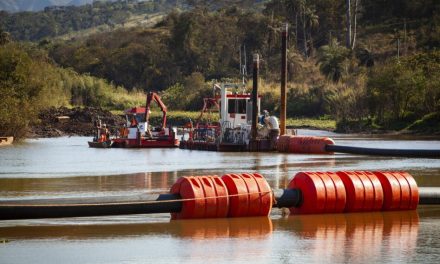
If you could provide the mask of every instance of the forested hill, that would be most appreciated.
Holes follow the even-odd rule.
[[[50,38],[104,25],[113,28],[118,25],[124,26],[125,23],[136,18],[135,23],[141,24],[143,19],[148,19],[148,15],[160,13],[168,13],[174,10],[186,10],[195,6],[203,6],[212,9],[216,9],[233,4],[245,8],[255,9],[262,6],[262,1],[248,0],[244,1],[231,0],[212,1],[186,0],[150,0],[146,1],[138,0],[109,0],[105,1],[79,0],[40,0],[36,1],[28,0],[22,3],[18,0],[1,0],[7,2],[0,2],[0,10],[8,10],[3,5],[10,3],[21,4],[30,8],[45,7],[43,11],[37,12],[27,12],[9,13],[5,11],[0,11],[0,28],[10,33],[15,40],[22,40],[38,41],[44,38]]]
[[[97,34],[84,39],[48,45],[51,57],[61,65],[110,80],[129,89],[163,90],[168,101],[180,108],[195,110],[190,103],[184,104],[190,97],[198,94],[187,80],[196,74],[198,80],[206,80],[236,77],[240,63],[240,49],[247,48],[247,62],[251,61],[253,52],[258,52],[263,59],[261,73],[267,84],[265,106],[270,109],[278,109],[277,90],[268,87],[276,87],[279,77],[280,45],[280,29],[283,23],[289,22],[289,100],[294,103],[288,105],[288,116],[333,116],[342,124],[356,120],[371,127],[401,129],[427,114],[440,112],[440,64],[439,60],[440,36],[440,2],[435,0],[406,0],[390,1],[377,0],[363,1],[359,0],[343,1],[325,0],[295,1],[273,0],[266,3],[262,12],[232,6],[212,11],[199,3],[197,8],[183,12],[173,12],[153,28],[142,28],[121,29],[105,34]],[[248,73],[252,69],[248,63]]]
[[[130,0],[126,1],[106,2],[96,2],[92,5],[57,7],[51,7],[39,12],[30,12],[8,13],[4,11],[0,11],[0,28],[10,33],[14,40],[26,40],[37,41],[44,38],[49,38],[103,25],[107,25],[113,27],[118,24],[122,24],[133,16],[140,15],[146,15],[161,12],[168,12],[175,8],[182,7],[175,1],[169,0],[165,1],[159,0],[155,0],[143,2],[139,2],[135,0]]]
[[[0,56],[1,70],[8,69],[9,73],[0,75],[0,88],[7,94],[21,87],[30,88],[22,92],[24,105],[34,77],[43,85],[44,79],[36,78],[32,70],[22,73],[16,62],[22,62],[20,56],[28,57],[29,69],[38,68],[38,63],[44,63],[54,74],[54,83],[62,81],[63,104],[112,106],[112,102],[99,100],[102,94],[111,95],[113,90],[148,91],[159,91],[171,110],[198,110],[198,101],[210,92],[210,81],[237,77],[241,62],[247,61],[247,71],[251,72],[252,53],[258,52],[262,59],[261,68],[263,107],[277,112],[279,105],[280,30],[285,22],[289,23],[288,78],[288,116],[324,117],[337,119],[339,129],[405,129],[420,128],[425,131],[440,131],[440,1],[436,0],[328,0],[212,1],[201,0],[183,1],[153,1],[138,3],[131,0],[100,5],[77,7],[62,11],[56,9],[35,13],[2,14],[1,23],[8,21],[0,35],[0,43],[6,43]],[[133,25],[129,27],[116,27],[108,32],[67,39],[49,38],[66,32],[115,21],[115,14],[122,13],[120,22],[133,15],[146,16],[141,13],[166,7],[172,10],[153,26]],[[18,75],[28,86],[17,86],[14,80]],[[191,5],[188,9],[173,8],[176,3]],[[34,39],[39,41],[24,45],[20,40]],[[17,108],[21,104],[11,96],[10,100]],[[43,61],[37,60],[42,53],[46,55]],[[71,80],[76,80],[72,87]],[[10,52],[17,49],[21,52]]]
[[[91,4],[96,1],[104,2],[111,1],[119,1],[117,0],[2,0],[0,3],[0,10],[11,12],[11,13],[16,12],[30,11],[34,12],[43,10],[47,7],[60,6],[79,6],[89,4]],[[137,0],[140,1],[146,1],[144,0]]]

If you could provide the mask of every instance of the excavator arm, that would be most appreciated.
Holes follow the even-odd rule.
[[[166,118],[167,108],[163,102],[158,94],[153,92],[150,92],[147,94],[146,107],[145,119],[147,123],[149,121],[150,113],[151,102],[154,101],[155,101],[160,108],[163,113],[162,122],[162,128],[165,128],[166,126]]]
[[[199,123],[203,116],[203,114],[209,110],[214,107],[218,110],[220,110],[220,107],[218,103],[216,98],[204,98],[203,101],[204,101],[204,105],[202,110],[199,116],[196,121],[196,123]]]

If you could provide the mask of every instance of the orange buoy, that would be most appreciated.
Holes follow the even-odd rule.
[[[171,216],[172,219],[200,218],[203,217],[204,207],[204,201],[200,199],[196,199],[193,198],[201,198],[205,196],[199,182],[191,176],[186,176],[180,178],[175,182],[171,188],[170,193],[175,194],[181,194],[182,199],[195,199],[195,200],[184,201],[181,212],[177,213],[172,213]]]
[[[229,211],[228,216],[231,217],[258,216],[267,216],[270,212],[272,205],[272,199],[273,197],[271,189],[264,177],[259,174],[226,174],[221,177],[227,188],[230,196],[229,199]]]
[[[359,171],[356,173],[361,173],[368,177],[371,182],[373,186],[373,195],[374,195],[372,211],[378,211],[382,209],[383,203],[383,189],[379,179],[378,178],[373,172],[365,171],[359,172]]]
[[[411,210],[416,209],[418,204],[419,198],[419,194],[417,185],[414,179],[410,174],[402,172],[373,172],[379,179],[382,185],[384,194],[384,201],[383,205],[382,210],[386,211],[393,210]]]
[[[340,213],[344,211],[346,203],[346,194],[345,187],[342,180],[340,178],[336,173],[332,172],[324,172],[326,173],[321,173],[326,175],[331,179],[333,184],[335,188],[334,190],[335,192],[335,201],[334,210],[328,212],[332,213]]]
[[[207,176],[195,177],[190,176],[179,178],[175,184],[171,188],[170,192],[174,194],[180,194],[183,200],[182,210],[178,213],[172,213],[172,219],[212,218],[226,217],[228,210],[228,200],[226,187],[219,177],[215,176]]]
[[[336,213],[341,212],[345,209],[346,198],[344,186],[340,178],[334,173],[314,172],[298,172],[289,184],[288,188],[291,189],[297,188],[301,190],[302,196],[302,204],[298,207],[291,207],[290,210],[292,214],[307,214],[330,213]]]
[[[331,145],[335,144],[333,140],[327,137],[310,137],[296,136],[292,136],[289,140],[289,144],[288,153],[296,153],[319,154],[334,154],[331,152],[326,152],[326,145]]]
[[[228,190],[229,195],[235,195],[229,198],[229,211],[228,216],[233,217],[246,216],[249,207],[248,191],[246,184],[240,175],[236,174],[227,174],[220,177],[225,184]]]
[[[365,195],[365,191],[363,183],[361,179],[357,175],[347,171],[338,171],[337,174],[343,182],[345,187],[347,198],[345,209],[346,212],[358,212],[363,211]]]
[[[409,208],[407,209],[415,210],[417,207],[418,206],[420,197],[419,193],[418,186],[414,178],[409,173],[405,172],[399,172],[406,180],[407,181],[410,188],[410,201]]]
[[[376,211],[381,210],[383,202],[383,191],[380,182],[374,174],[366,172],[358,171],[340,171],[336,172],[343,182],[344,183],[347,195],[347,203],[345,208],[345,212],[353,212],[372,211]]]
[[[278,152],[288,152],[289,148],[289,144],[291,136],[289,135],[282,135],[278,138],[276,147]]]
[[[260,206],[258,214],[258,216],[265,216],[269,215],[272,208],[273,203],[274,199],[272,190],[270,186],[266,180],[261,174],[255,173],[254,174],[250,174],[254,180],[258,188],[259,193],[259,202]]]

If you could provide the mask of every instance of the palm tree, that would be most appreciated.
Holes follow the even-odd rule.
[[[336,40],[332,40],[332,42],[328,45],[322,46],[319,51],[318,63],[320,64],[320,69],[321,73],[325,75],[326,77],[334,82],[338,82],[342,77],[344,70],[344,65],[347,59],[349,53],[348,49],[344,47],[339,45]]]
[[[9,33],[4,31],[1,28],[0,31],[0,45],[4,45],[10,42],[11,42],[11,38]]]

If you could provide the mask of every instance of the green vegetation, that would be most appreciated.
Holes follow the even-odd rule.
[[[144,104],[143,91],[158,91],[171,111],[198,111],[202,105],[202,98],[212,95],[212,82],[238,78],[240,64],[247,60],[246,70],[250,73],[253,53],[259,53],[262,59],[260,89],[263,98],[262,108],[278,115],[279,107],[280,29],[286,20],[289,24],[287,115],[292,119],[318,119],[323,116],[336,121],[336,125],[331,121],[323,127],[335,127],[340,131],[402,130],[440,133],[437,123],[440,109],[440,2],[435,0],[361,1],[308,0],[273,0],[269,1],[155,1],[140,3],[130,1],[69,8],[64,10],[50,9],[43,12],[8,14],[0,17],[0,25],[11,33],[1,32],[0,43],[9,43],[11,39],[38,40],[38,44],[6,44],[2,49],[17,48],[18,52],[4,51],[1,55],[2,91],[24,95],[7,99],[3,106],[14,107],[24,101],[37,105],[91,105],[121,109],[125,107]],[[135,21],[158,11],[172,10],[158,23],[153,26],[137,25]],[[104,24],[109,32],[79,34],[74,38],[48,38],[91,28]],[[241,8],[256,4],[265,3],[262,9]],[[11,120],[9,111],[4,110],[4,119]],[[118,26],[131,23],[130,28]]]
[[[136,104],[144,103],[145,98],[143,93],[134,91],[130,93],[121,87],[117,87],[104,80],[87,75],[81,75],[70,69],[59,68],[52,63],[45,52],[32,45],[24,45],[16,43],[9,43],[5,42],[0,47],[0,99],[0,135],[13,136],[19,138],[24,136],[29,125],[38,121],[37,117],[40,110],[52,106],[92,106],[117,109],[124,109]]]
[[[268,18],[255,12],[245,12],[235,8],[231,9],[212,12],[205,9],[195,9],[189,12],[173,12],[153,28],[138,27],[127,30],[121,29],[108,33],[97,34],[84,39],[48,45],[51,57],[58,63],[66,67],[71,67],[79,72],[101,77],[130,89],[154,90],[158,91],[163,90],[176,84],[185,82],[185,78],[195,72],[201,73],[206,80],[236,77],[238,72],[239,64],[238,47],[244,43],[248,50],[267,50],[265,41],[270,35],[269,22]],[[251,62],[252,54],[248,51],[247,60]],[[275,54],[279,51],[271,48],[271,53]]]
[[[127,1],[105,2],[95,1],[93,5],[86,5],[77,7],[73,6],[63,7],[56,6],[52,7],[47,7],[44,11],[38,12],[22,12],[10,14],[4,11],[0,11],[0,27],[9,32],[15,40],[26,40],[37,41],[43,39],[62,35],[77,31],[95,27],[102,25],[106,25],[110,27],[114,27],[119,24],[123,24],[130,20],[131,16],[152,14],[160,12],[168,11],[179,6],[176,1],[163,1],[159,0],[139,2],[132,0]]]
[[[307,118],[289,118],[286,120],[286,124],[288,127],[301,128],[309,128],[325,130],[330,130],[332,131],[336,129],[336,121],[331,119],[321,118],[313,118],[315,119]]]
[[[290,118],[286,120],[286,124],[288,127],[303,128],[310,128],[328,130],[336,130],[336,121],[325,117],[321,118]],[[200,112],[190,111],[172,111],[167,114],[167,119],[169,124],[175,126],[182,126],[188,123],[190,121],[194,122],[200,117]],[[217,122],[219,118],[218,112],[213,112],[209,114],[207,113],[203,114],[201,121],[204,122]],[[152,111],[150,118],[152,124],[157,125],[161,124],[162,113],[159,111]],[[122,114],[122,112],[116,112],[116,114]]]

